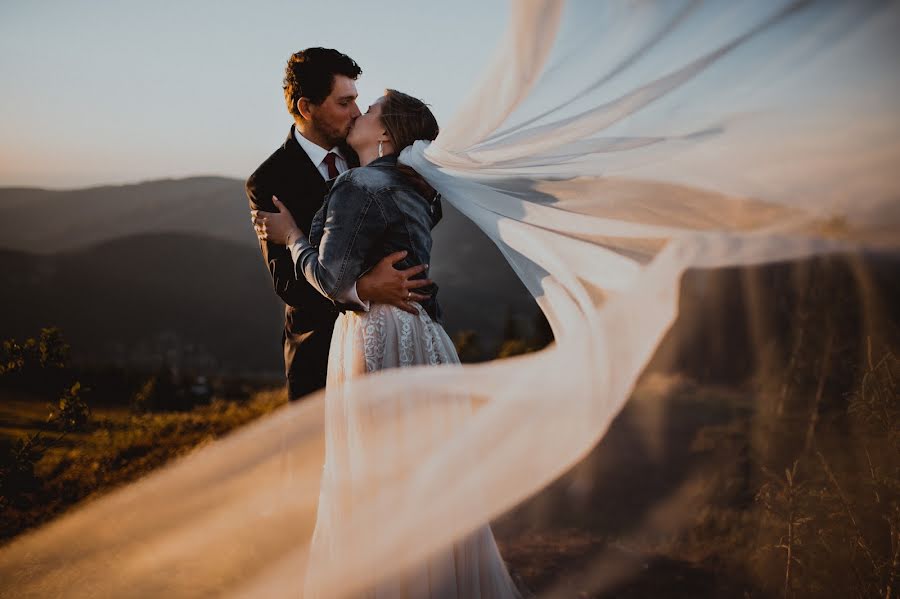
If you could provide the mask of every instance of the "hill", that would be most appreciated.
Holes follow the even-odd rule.
[[[58,325],[72,344],[77,357],[87,360],[146,365],[157,363],[163,356],[175,363],[202,368],[281,371],[280,333],[283,308],[273,292],[253,234],[242,182],[232,178],[200,177],[66,191],[14,188],[0,189],[0,229],[2,236],[0,267],[7,288],[0,323],[3,338],[33,335],[41,326]],[[443,220],[435,230],[432,276],[438,283],[448,331],[476,330],[487,347],[498,344],[508,313],[528,324],[538,309],[495,246],[463,216],[445,203]],[[20,217],[26,210],[35,227],[29,227]]]

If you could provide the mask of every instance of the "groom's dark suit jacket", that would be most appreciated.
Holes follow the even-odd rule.
[[[297,279],[291,255],[286,246],[260,241],[262,254],[272,278],[275,292],[285,303],[285,325],[282,338],[289,397],[293,401],[325,386],[328,353],[334,322],[340,308],[319,293],[303,278]],[[297,141],[292,127],[287,139],[247,180],[246,189],[251,209],[275,211],[272,196],[276,196],[292,214],[299,227],[308,233],[312,219],[322,204],[327,190],[327,183]],[[349,166],[357,166],[356,158],[352,151],[344,150]]]

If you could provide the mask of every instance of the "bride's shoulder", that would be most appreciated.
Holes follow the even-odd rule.
[[[338,176],[335,180],[332,189],[341,188],[346,191],[356,190],[362,192],[375,193],[391,185],[393,181],[389,173],[386,169],[367,166],[363,166],[350,169]]]

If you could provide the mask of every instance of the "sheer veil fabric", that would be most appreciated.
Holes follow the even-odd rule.
[[[476,401],[464,394],[438,402],[424,401],[416,394],[400,394],[395,401],[375,406],[356,402],[351,386],[371,373],[392,368],[409,368],[421,364],[459,366],[457,352],[442,326],[432,321],[423,308],[416,317],[390,305],[376,304],[368,312],[339,314],[331,341],[325,404],[325,463],[321,479],[315,530],[311,541],[303,596],[308,599],[334,597],[330,584],[320,591],[314,586],[322,580],[317,571],[341,560],[350,549],[339,544],[366,545],[386,533],[381,528],[392,526],[386,520],[366,521],[356,509],[359,482],[368,496],[378,495],[378,485],[408,477],[416,468],[416,456],[451,440],[471,417]],[[374,586],[352,594],[357,599],[520,599],[496,545],[490,526],[486,524],[399,575],[377,581]],[[354,537],[333,533],[333,528],[344,528],[346,520],[353,520]]]
[[[478,365],[418,367],[374,373],[342,391],[368,415],[365,443],[391,431],[391,416],[409,396],[419,400],[404,427],[424,433],[407,454],[392,456],[405,475],[362,482],[346,500],[354,515],[330,529],[344,549],[340,560],[315,568],[315,585],[331,597],[353,592],[427,558],[543,488],[582,458],[604,434],[677,314],[680,278],[687,268],[744,265],[836,252],[897,250],[900,228],[900,117],[898,112],[900,3],[866,1],[670,2],[538,0],[512,3],[510,27],[479,87],[431,145],[418,142],[400,156],[497,244],[552,325],[556,343],[537,353]],[[323,394],[271,414],[137,482],[90,503],[5,547],[0,554],[1,593],[19,596],[300,596],[323,462]],[[424,437],[433,414],[463,396],[478,406],[452,434],[436,441]],[[357,522],[379,522],[375,543],[353,544]]]

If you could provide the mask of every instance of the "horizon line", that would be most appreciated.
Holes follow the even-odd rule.
[[[128,182],[112,182],[106,183],[100,182],[91,184],[72,186],[21,185],[9,185],[0,183],[0,190],[4,191],[15,190],[45,191],[56,192],[85,191],[95,189],[129,187],[153,183],[186,181],[194,179],[223,179],[243,182],[245,179],[233,176],[218,174],[199,174],[195,175],[161,177],[136,180]]]

